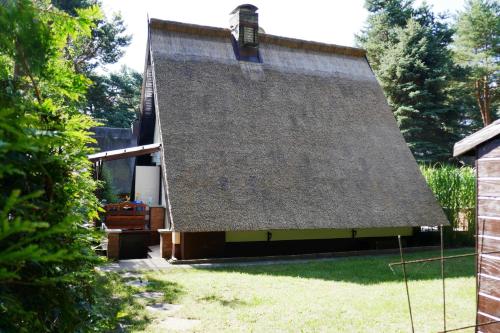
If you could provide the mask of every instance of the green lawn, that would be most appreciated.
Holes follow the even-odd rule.
[[[174,315],[180,318],[197,319],[201,321],[192,331],[197,332],[410,332],[410,325],[406,297],[401,270],[391,271],[387,264],[399,260],[398,256],[370,256],[295,263],[224,267],[220,268],[181,268],[160,272],[143,274],[151,283],[146,289],[166,291],[166,301],[183,306]],[[409,267],[410,289],[416,332],[436,332],[442,330],[442,306],[440,268],[439,262],[413,265]],[[447,261],[447,315],[448,329],[473,324],[475,307],[475,287],[473,257]],[[161,318],[162,314],[145,315],[136,313],[131,321],[135,332],[165,332],[157,328],[155,318]],[[435,252],[424,252],[407,256],[409,258],[419,258],[439,255]],[[469,253],[473,249],[448,250],[446,254]]]

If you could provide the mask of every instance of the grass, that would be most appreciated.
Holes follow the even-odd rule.
[[[91,317],[86,320],[87,322],[82,332],[113,332],[120,326],[128,326],[136,329],[142,329],[146,327],[148,318],[144,312],[143,304],[139,304],[133,296],[136,291],[124,283],[126,281],[117,273],[108,273],[96,272],[96,279],[94,288],[90,291],[93,293],[95,302],[92,306],[91,313]]]
[[[183,305],[175,316],[180,318],[197,319],[202,322],[192,331],[197,332],[410,332],[410,325],[405,290],[400,269],[391,272],[387,263],[399,261],[398,256],[370,256],[295,263],[209,268],[177,268],[166,271],[144,274],[151,283],[147,288],[166,292],[165,301]],[[442,300],[439,262],[408,266],[410,292],[416,332],[436,332],[442,329]],[[448,328],[460,327],[474,323],[475,301],[474,257],[449,260],[446,265],[447,309]],[[131,332],[159,332],[152,317],[144,319],[145,314],[135,307],[138,326],[132,323]],[[437,256],[438,252],[424,252],[408,255],[408,259]],[[473,249],[448,250],[446,254],[469,253]]]

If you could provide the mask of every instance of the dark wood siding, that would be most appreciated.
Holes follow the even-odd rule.
[[[181,235],[181,255],[180,259],[190,259],[203,258],[220,257],[224,255],[225,233],[223,232],[183,232]]]
[[[496,157],[500,157],[500,146],[498,142],[499,140],[498,138],[493,140],[486,142],[479,147],[479,153],[481,154],[480,158],[487,158],[491,157],[495,158]]]
[[[500,139],[498,138],[481,145],[478,149],[477,156],[477,174],[478,178],[477,183],[477,192],[478,197],[477,202],[477,252],[480,253],[477,258],[478,286],[478,305],[477,320],[478,324],[482,324],[500,319],[500,253],[494,253],[486,254],[489,252],[500,251]],[[497,323],[492,325],[480,326],[477,331],[480,332],[500,332],[500,324]]]

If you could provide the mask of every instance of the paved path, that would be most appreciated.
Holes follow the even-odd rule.
[[[151,271],[166,270],[176,268],[190,268],[244,266],[285,264],[304,263],[314,261],[331,261],[349,257],[357,257],[394,254],[398,253],[396,249],[389,249],[385,250],[370,250],[350,252],[319,253],[315,254],[275,256],[262,257],[232,258],[189,260],[173,264],[162,258],[156,257],[144,259],[132,259],[124,260],[104,265],[98,268],[99,270],[116,272],[125,271]],[[427,250],[436,250],[440,247],[432,246],[405,248],[406,253],[417,252]]]
[[[149,258],[147,259],[134,259],[122,260],[104,265],[97,268],[100,270],[106,272],[112,272],[155,271],[179,268],[199,268],[208,267],[212,268],[217,267],[243,266],[266,265],[284,264],[303,263],[314,261],[330,261],[339,259],[337,258],[301,259],[269,260],[260,260],[241,262],[213,263],[185,264],[170,264],[167,260],[159,258]]]
[[[148,256],[149,258],[162,259],[161,254],[161,252],[160,245],[153,245],[148,247]]]
[[[176,266],[169,263],[169,262],[163,259],[159,258],[150,258],[148,259],[137,259],[121,260],[117,262],[107,264],[97,268],[102,271],[108,272],[131,271],[142,271],[144,270],[149,271],[153,271],[170,269]]]
[[[152,286],[143,273],[137,272],[127,272],[122,270],[118,272],[124,279],[124,283],[134,289],[136,293],[132,295],[136,301],[136,306],[143,306],[146,311],[148,323],[147,327],[148,331],[155,332],[177,332],[190,331],[202,322],[196,319],[184,318],[176,313],[182,308],[182,304],[173,304],[165,302],[165,292],[156,290],[154,291],[148,290],[148,286]],[[151,270],[151,266],[158,267],[165,266],[157,260],[151,259],[144,259],[142,260],[125,260],[118,263],[114,266],[107,265],[108,270],[113,270],[121,266],[126,270],[124,263],[128,264],[128,266],[140,266],[140,268],[147,267]],[[126,327],[123,323],[121,326],[123,332],[128,332]],[[163,261],[168,264],[164,259]]]

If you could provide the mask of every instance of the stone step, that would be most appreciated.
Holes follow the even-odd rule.
[[[161,256],[160,245],[153,245],[148,247],[148,258],[161,258]]]

